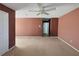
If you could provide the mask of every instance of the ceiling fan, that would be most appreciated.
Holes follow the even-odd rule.
[[[57,9],[55,8],[48,9],[46,10],[47,7],[42,6],[42,4],[41,3],[37,3],[37,4],[39,8],[39,10],[28,10],[31,12],[39,12],[35,15],[40,15],[45,14],[43,15],[48,15],[50,14],[46,11],[50,11],[55,10]]]

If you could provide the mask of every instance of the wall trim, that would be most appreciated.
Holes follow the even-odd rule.
[[[17,46],[14,46],[10,48],[9,51],[10,51],[16,47]]]
[[[58,39],[65,43],[76,51],[79,52],[79,50],[67,42],[63,39],[59,37],[58,38]]]
[[[4,56],[4,54],[10,51],[16,47],[17,46],[14,46],[9,49],[7,50],[9,51],[7,51],[3,54],[0,56]]]

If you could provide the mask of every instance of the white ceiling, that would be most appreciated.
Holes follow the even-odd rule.
[[[35,15],[39,12],[29,12],[29,10],[39,10],[39,9],[36,3],[3,3],[3,4],[12,9],[16,11],[16,16],[17,18],[21,18],[32,17],[33,18],[34,17],[38,17],[36,18],[41,17],[47,18],[54,17],[60,17],[65,14],[79,7],[79,4],[77,3],[73,4],[69,3],[71,4],[67,3],[42,3],[42,6],[46,7],[46,9],[56,8],[56,10],[49,11],[47,12],[51,15],[38,15],[40,16]]]
[[[19,10],[25,8],[32,7],[36,7],[38,5],[35,3],[2,3],[5,5],[10,8],[14,10]],[[43,6],[49,6],[49,5],[53,7],[53,6],[57,6],[64,5],[64,3],[60,4],[61,3],[42,3]]]

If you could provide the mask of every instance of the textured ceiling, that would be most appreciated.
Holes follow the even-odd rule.
[[[44,9],[49,9],[56,8],[56,10],[54,10],[48,11],[49,15],[37,15],[39,16],[35,15],[39,12],[29,12],[29,10],[39,10],[37,3],[3,3],[3,4],[12,9],[16,11],[16,15],[17,19],[18,17],[22,18],[21,17],[23,18],[28,17],[33,17],[31,18],[36,17],[42,17],[46,18],[55,17],[60,17],[65,14],[79,7],[79,4],[77,3],[73,4],[75,3],[42,3],[42,6],[46,8]]]
[[[5,5],[10,8],[15,10],[19,10],[23,8],[27,8],[32,7],[30,8],[35,7],[37,7],[37,3],[2,3]],[[51,8],[49,7],[55,7],[65,5],[69,5],[66,3],[42,3],[42,7],[43,6]]]

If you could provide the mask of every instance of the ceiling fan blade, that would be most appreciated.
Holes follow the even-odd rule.
[[[42,5],[42,3],[37,3],[38,7],[39,7],[40,11],[44,9]]]
[[[56,10],[56,8],[51,8],[44,11],[49,11]]]
[[[44,14],[48,15],[50,14],[45,12]]]
[[[42,13],[39,13],[35,15],[40,15]]]
[[[43,13],[39,13],[36,15],[44,15],[42,14],[47,15],[48,15],[50,14],[45,12]]]
[[[29,12],[40,12],[40,10],[36,11],[38,10],[29,10]]]

